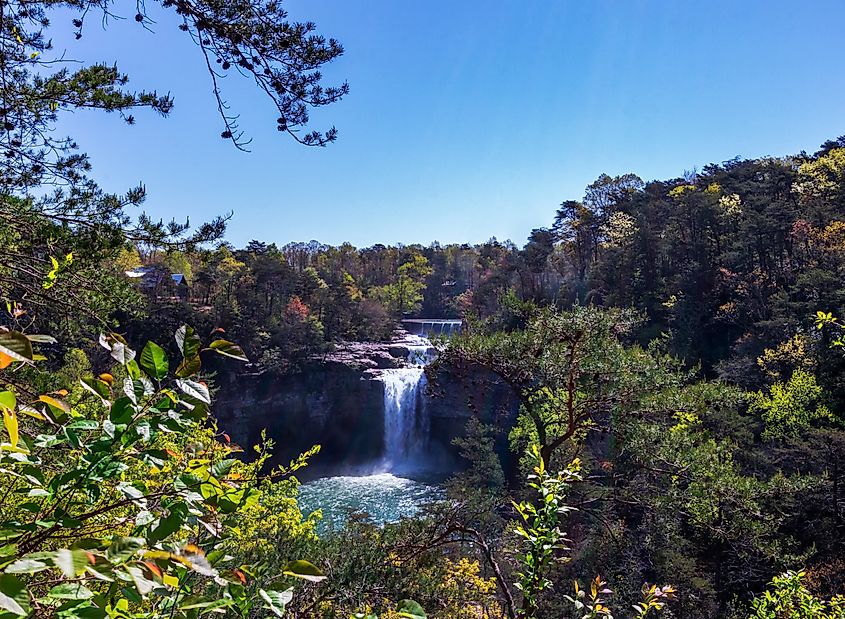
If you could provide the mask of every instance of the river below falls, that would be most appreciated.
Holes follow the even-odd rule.
[[[322,519],[318,525],[318,532],[323,534],[343,527],[351,514],[367,513],[373,522],[380,525],[415,515],[425,503],[439,500],[444,497],[443,488],[434,480],[423,481],[399,476],[386,472],[372,475],[323,477],[304,484],[300,487],[299,502],[303,515],[318,509],[322,511]]]

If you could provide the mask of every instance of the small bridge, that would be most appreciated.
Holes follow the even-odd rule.
[[[460,332],[462,327],[463,321],[460,319],[438,319],[420,318],[418,319],[404,319],[401,321],[403,326],[409,333],[420,336],[441,335],[450,336]]]

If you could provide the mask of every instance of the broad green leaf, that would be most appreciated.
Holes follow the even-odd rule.
[[[169,367],[167,356],[164,350],[154,342],[148,341],[141,353],[139,361],[140,368],[149,376],[158,380],[163,379],[168,375]]]
[[[135,525],[138,527],[145,526],[152,523],[155,519],[155,516],[150,512],[146,510],[142,510],[136,515],[135,520]]]
[[[0,574],[0,608],[13,614],[19,616],[26,616],[29,612],[29,599],[27,591],[23,583],[16,575],[5,574]]]
[[[9,444],[12,448],[16,448],[19,440],[18,420],[15,412],[16,402],[15,395],[9,391],[0,392],[0,409],[2,413],[4,425],[9,436]]]
[[[206,600],[198,602],[194,602],[189,599],[185,599],[191,603],[185,605],[180,605],[177,607],[181,610],[204,609],[204,614],[209,614],[216,609],[234,606],[234,601],[230,599],[210,600]],[[174,579],[176,581],[178,587],[178,580]]]
[[[179,586],[180,582],[177,577],[170,574],[164,573],[162,577],[162,582],[166,585],[175,588]]]
[[[60,549],[55,554],[53,561],[66,578],[74,578],[84,573],[89,562],[87,553],[83,550],[79,549]]]
[[[0,331],[0,352],[13,360],[31,363],[33,359],[33,354],[32,345],[29,339],[22,333],[14,331]]]
[[[200,339],[193,328],[187,325],[183,325],[175,332],[175,339],[178,347],[184,358],[187,359],[197,356],[201,348],[201,343]]]
[[[126,377],[123,382],[123,391],[126,396],[132,401],[132,403],[137,405],[138,401],[137,394],[135,390],[135,383],[132,378]]]
[[[130,399],[126,397],[121,397],[112,404],[109,415],[110,421],[115,424],[128,424],[132,419],[135,413],[135,409]]]
[[[22,558],[6,566],[5,572],[11,574],[33,574],[51,567],[48,564],[42,561],[36,559]]]
[[[427,616],[423,609],[416,601],[408,599],[400,601],[397,608],[398,616],[410,619],[426,619]]]
[[[163,540],[179,530],[182,525],[185,521],[188,515],[186,506],[182,503],[179,503],[170,507],[170,513],[166,517],[161,519],[158,524],[149,534],[150,541],[154,543]]]
[[[210,404],[211,400],[208,387],[202,383],[189,380],[180,380],[182,379],[176,381],[177,386],[187,395],[200,401],[206,404]]]
[[[287,575],[313,582],[319,582],[327,578],[318,568],[308,561],[302,560],[297,560],[289,563],[285,566],[283,573]]]
[[[213,350],[219,354],[246,362],[249,361],[241,347],[227,340],[220,339],[214,341],[209,345],[209,349]]]
[[[283,617],[285,609],[292,599],[294,591],[290,588],[282,592],[259,589],[259,594],[265,603],[265,607],[279,617]]]
[[[90,605],[77,605],[65,612],[67,617],[75,619],[106,619],[109,615],[102,609],[98,607]]]
[[[8,544],[6,545],[0,546],[0,558],[5,559],[5,558],[15,556],[18,552],[18,548],[17,544]],[[31,504],[35,506],[36,510],[40,510],[40,507],[36,504]],[[21,505],[22,509],[26,506]]]
[[[15,410],[17,403],[16,398],[13,392],[9,391],[2,391],[0,394],[0,409],[4,409]]]
[[[89,391],[104,400],[108,400],[111,395],[110,386],[104,381],[98,378],[88,377],[80,380],[81,385]]]
[[[35,409],[27,405],[20,405],[17,412],[22,414],[36,419],[40,421],[43,421],[47,418]]]
[[[226,476],[237,461],[236,459],[225,459],[214,464],[211,469],[211,473],[215,478],[220,479]]]
[[[117,489],[129,498],[137,500],[143,499],[145,495],[143,491],[128,482],[121,482],[117,484]]]
[[[69,429],[89,431],[95,430],[100,427],[98,422],[92,419],[81,419],[71,423],[66,426]]]

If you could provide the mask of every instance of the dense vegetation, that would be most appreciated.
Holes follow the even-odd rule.
[[[56,14],[81,38],[89,15],[117,10],[110,1],[0,3],[2,102],[0,200],[0,291],[6,310],[0,319],[0,617],[195,617],[218,613],[232,616],[469,618],[650,617],[845,618],[845,396],[842,373],[845,249],[845,137],[825,143],[816,154],[723,162],[673,180],[645,182],[633,174],[597,178],[580,201],[567,201],[520,247],[494,240],[478,245],[369,247],[250,243],[240,250],[222,241],[226,216],[195,228],[127,215],[144,197],[143,186],[117,196],[101,191],[74,140],[55,137],[61,114],[87,107],[116,113],[130,124],[143,107],[166,116],[174,103],[169,96],[127,90],[127,79],[114,66],[69,64],[55,57],[49,41]],[[438,369],[459,375],[481,369],[510,386],[521,404],[516,424],[487,426],[472,418],[456,443],[467,465],[447,483],[447,498],[415,518],[382,527],[357,517],[345,529],[320,538],[314,525],[319,515],[299,511],[295,472],[320,455],[317,447],[283,468],[268,466],[273,440],[238,447],[213,420],[214,377],[219,372],[297,373],[341,339],[388,339],[400,318],[419,315],[462,318],[464,333],[443,344]],[[307,131],[308,110],[340,99],[348,88],[323,86],[319,68],[342,53],[340,44],[315,34],[315,25],[290,23],[279,1],[161,1],[161,8],[205,56],[225,139],[247,146],[218,86],[220,76],[235,70],[254,81],[279,112],[276,129],[306,146],[325,146],[337,133]],[[519,459],[519,470],[503,470],[494,445],[505,434]],[[130,7],[140,28],[150,22],[142,3]]]

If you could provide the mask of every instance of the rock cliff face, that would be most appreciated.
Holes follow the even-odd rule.
[[[384,406],[383,385],[374,379],[374,373],[380,368],[398,367],[402,359],[389,355],[387,345],[351,343],[320,359],[314,359],[302,372],[282,376],[267,372],[259,374],[222,376],[214,409],[220,428],[246,449],[259,442],[262,430],[275,442],[274,463],[286,463],[315,444],[321,444],[321,453],[313,462],[319,467],[358,466],[377,460],[382,455],[384,436]]]
[[[256,375],[222,376],[218,378],[219,390],[214,408],[220,428],[246,449],[259,442],[262,430],[275,441],[275,463],[285,463],[317,443],[323,447],[306,477],[323,472],[342,473],[344,469],[358,469],[378,462],[384,453],[384,383],[376,379],[380,370],[403,366],[414,347],[412,343],[399,337],[389,344],[353,343],[338,346],[335,352],[313,361],[303,372],[293,375],[277,376],[267,373]],[[497,446],[504,463],[508,468],[507,432],[515,418],[518,404],[508,386],[480,370],[458,375],[445,366],[429,368],[425,399],[426,415],[430,422],[429,445],[430,461],[435,468],[448,472],[460,466],[452,439],[463,434],[467,419],[472,415],[503,429]]]

